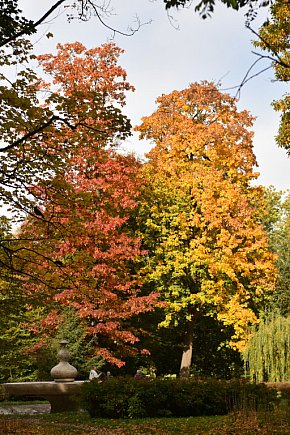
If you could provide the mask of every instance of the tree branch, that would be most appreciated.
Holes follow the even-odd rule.
[[[51,119],[40,126],[29,132],[19,139],[13,142],[5,147],[0,149],[0,152],[5,152],[15,147],[16,147],[27,140],[28,139],[39,133],[52,124],[56,119],[56,118],[54,115],[50,118]]]
[[[258,55],[264,58],[267,58],[280,65],[286,68],[290,68],[290,65],[284,62],[281,58],[277,51],[262,37],[261,38],[260,34],[250,27],[250,25],[247,25],[247,27],[254,35],[260,39],[260,41],[264,43],[270,52],[271,51],[276,57],[276,58],[269,56],[260,55],[260,54],[253,52],[256,55]]]
[[[24,35],[28,34],[35,29],[50,15],[51,15],[54,10],[59,6],[67,0],[58,0],[39,20],[35,22],[30,26],[16,33],[10,37],[1,42],[0,43],[0,47],[4,46],[9,43]]]
[[[29,132],[22,137],[11,143],[5,147],[4,148],[0,148],[0,152],[5,152],[15,147],[16,147],[37,134],[41,132],[51,125],[54,121],[58,121],[62,122],[68,127],[72,130],[75,130],[80,126],[93,130],[105,135],[106,133],[103,131],[95,128],[81,121],[75,124],[70,123],[67,119],[59,117],[60,116],[54,115],[49,119],[49,120],[40,126],[37,127],[33,130]]]
[[[260,60],[265,59],[271,58],[268,56],[264,56],[252,51],[252,53],[259,56],[259,58],[254,61],[247,71],[242,80],[240,84],[238,85],[222,89],[226,91],[229,90],[237,89],[237,91],[235,95],[235,99],[240,97],[241,90],[244,85],[249,81],[254,78],[258,76],[264,72],[272,68],[272,65],[269,65],[269,66],[262,69],[256,73],[249,76],[249,75],[251,71],[254,67]]]
[[[96,16],[103,26],[112,31],[115,36],[116,33],[124,36],[133,36],[141,27],[142,26],[146,24],[149,24],[153,21],[151,20],[145,23],[141,24],[137,16],[136,18],[137,24],[138,24],[136,29],[129,29],[131,30],[130,33],[123,32],[114,28],[113,28],[106,23],[105,22],[102,18],[96,7],[94,3],[89,0],[88,2],[91,6],[94,11]]]
[[[45,19],[51,15],[58,7],[67,0],[58,0],[41,18],[29,25],[28,25],[23,29],[15,33],[8,38],[5,39],[0,42],[0,48],[10,43],[20,37],[25,35],[29,35],[32,33],[36,32],[36,28],[43,23]],[[108,25],[102,18],[96,6],[93,1],[87,0],[87,3],[91,8],[96,16],[103,26],[110,30],[115,34],[115,33],[119,34],[123,36],[133,36],[140,28],[142,26],[146,24],[151,24],[152,20],[144,23],[140,23],[139,19],[136,17],[137,25],[136,29],[130,28],[130,32],[126,33],[116,29]],[[79,17],[81,20],[84,15],[84,9],[85,11],[84,2],[86,0],[78,0],[81,4],[81,12]]]
[[[68,283],[69,282],[72,288],[78,289],[78,287],[71,278],[70,276],[63,268],[65,264],[60,265],[57,260],[55,260],[50,257],[48,257],[33,249],[25,247],[21,247],[14,249],[9,248],[2,245],[2,249],[6,252],[10,264],[8,264],[0,258],[0,265],[2,270],[6,270],[17,274],[21,276],[26,276],[38,282],[43,284],[47,287],[54,290],[62,290],[67,288],[67,284],[63,286],[59,286],[55,287],[49,281],[41,279],[38,274],[34,274],[30,272],[26,269],[22,269],[18,268],[13,263],[13,259],[19,260],[25,263],[26,265],[30,263],[38,266],[41,265],[37,261],[17,255],[18,252],[23,251],[35,254],[37,258],[42,258],[46,260],[62,270],[62,275],[64,282]]]

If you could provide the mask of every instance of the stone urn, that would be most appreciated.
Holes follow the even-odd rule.
[[[72,382],[74,381],[76,376],[77,376],[77,369],[70,364],[69,363],[70,355],[66,347],[68,342],[69,341],[63,340],[60,343],[61,347],[58,353],[58,358],[60,362],[55,366],[51,369],[51,375],[55,382]]]

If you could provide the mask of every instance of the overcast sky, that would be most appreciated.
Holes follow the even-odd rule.
[[[251,51],[253,47],[250,41],[255,37],[244,26],[245,19],[243,13],[229,10],[224,6],[217,7],[212,19],[202,20],[193,8],[176,12],[172,11],[173,19],[168,18],[162,0],[111,0],[111,8],[115,8],[114,15],[105,19],[108,25],[126,33],[128,25],[134,25],[136,14],[143,23],[152,19],[152,23],[142,26],[134,36],[128,37],[115,33],[114,40],[125,51],[120,60],[121,65],[126,69],[129,81],[135,86],[136,91],[128,96],[125,111],[132,121],[133,125],[140,123],[141,117],[151,114],[155,109],[155,99],[162,94],[186,88],[189,83],[204,80],[221,82],[221,89],[226,89],[239,84],[256,57]],[[271,184],[278,189],[288,189],[290,185],[290,161],[284,150],[277,147],[275,140],[279,123],[279,115],[271,108],[271,101],[281,98],[287,89],[286,84],[272,82],[273,74],[270,70],[250,81],[243,87],[238,104],[239,109],[247,109],[257,118],[254,125],[254,151],[259,165],[258,170],[260,174],[259,182],[267,186]],[[58,42],[62,43],[80,41],[89,48],[99,45],[113,38],[112,32],[105,28],[95,17],[85,24],[74,21],[68,24],[66,16],[67,10],[62,5],[47,23],[42,25],[32,39],[37,53],[55,52],[55,47]],[[56,2],[52,0],[20,0],[19,4],[27,18],[38,19]],[[149,150],[149,144],[133,136],[126,147],[141,156]],[[253,28],[258,29],[260,24],[266,16],[264,10],[253,24]],[[263,60],[253,73],[257,72],[269,64]],[[48,39],[45,35],[51,31],[55,37]],[[227,90],[234,96],[237,90]]]

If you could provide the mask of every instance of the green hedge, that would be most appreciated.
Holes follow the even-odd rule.
[[[132,418],[155,417],[183,417],[207,415],[223,415],[235,409],[245,408],[258,409],[268,409],[277,402],[277,392],[267,388],[262,384],[258,385],[229,381],[222,381],[212,380],[199,382],[191,380],[175,379],[146,379],[138,380],[130,378],[113,378],[101,383],[94,381],[85,383],[82,388],[82,400],[83,406],[93,418]]]

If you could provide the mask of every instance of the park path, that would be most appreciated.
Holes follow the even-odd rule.
[[[50,413],[50,404],[36,404],[32,405],[32,404],[27,405],[23,404],[25,405],[9,405],[1,406],[0,404],[0,415],[16,414],[29,415],[35,415],[39,414]]]

